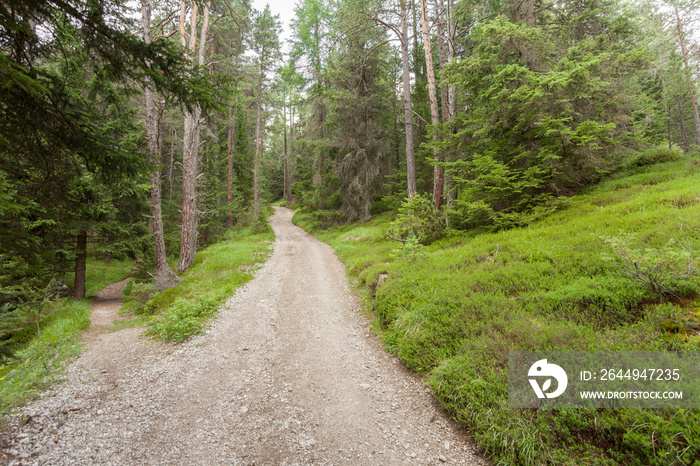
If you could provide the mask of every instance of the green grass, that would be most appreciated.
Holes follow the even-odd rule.
[[[86,298],[94,297],[98,291],[111,284],[121,281],[130,276],[135,263],[130,260],[119,260],[113,259],[107,264],[103,260],[92,258],[88,258],[86,265]],[[66,283],[72,290],[74,283],[74,275],[70,272],[66,277]]]
[[[234,292],[237,288],[252,278],[252,272],[257,264],[265,261],[271,251],[271,244],[274,240],[274,235],[266,223],[264,226],[250,227],[237,232],[232,232],[227,240],[208,247],[197,254],[194,262],[188,271],[182,276],[183,282],[172,288],[154,295],[138,312],[148,315],[150,327],[147,333],[165,341],[179,342],[203,331],[210,319],[215,316],[219,308]]]
[[[450,236],[415,253],[384,236],[392,217],[387,213],[368,223],[321,230],[311,213],[299,211],[294,220],[332,245],[367,296],[367,304],[386,348],[399,356],[412,369],[422,374],[442,404],[473,433],[476,440],[499,464],[691,464],[700,457],[700,410],[529,410],[508,408],[507,378],[508,352],[543,350],[573,351],[636,350],[698,350],[700,337],[682,324],[699,310],[690,299],[666,304],[618,272],[606,239],[632,233],[638,242],[629,246],[632,250],[659,252],[672,239],[683,239],[700,250],[700,164],[687,158],[662,164],[639,167],[615,174],[583,194],[565,200],[561,211],[527,227],[495,233],[451,232]],[[693,296],[700,288],[697,278],[673,284],[676,295]],[[389,278],[376,288],[378,274],[388,274]]]
[[[51,322],[42,328],[41,335],[34,338],[22,349],[15,354],[17,361],[0,367],[0,420],[14,408],[31,399],[57,379],[68,362],[80,352],[80,332],[90,325],[90,303],[86,300],[79,301],[59,300],[50,304],[47,312],[51,314]]]
[[[80,339],[81,332],[90,325],[90,300],[74,301],[70,298],[61,298],[50,302],[39,310],[40,323],[38,331],[35,323],[30,324],[18,336],[21,345],[12,358],[0,362],[0,425],[6,415],[18,406],[30,400],[60,377],[63,369],[79,352],[82,346]],[[113,260],[107,264],[100,260],[91,258],[87,262],[86,279],[87,285],[86,294],[91,297],[98,291],[108,285],[122,280],[128,277],[134,262]],[[68,285],[72,287],[72,276],[67,277]]]
[[[148,287],[130,282],[126,308],[148,314],[115,321],[113,331],[139,326],[150,326],[149,332],[163,340],[180,341],[201,331],[223,302],[242,284],[251,279],[253,269],[269,255],[274,237],[268,225],[264,224],[230,233],[227,241],[210,246],[197,254],[193,265],[183,277],[184,281],[180,285],[154,296],[145,292]],[[34,335],[16,354],[15,360],[0,363],[0,425],[5,415],[33,398],[60,377],[63,369],[81,351],[80,334],[90,323],[90,300],[74,301],[68,298],[53,301],[42,312],[41,336]],[[133,264],[127,261],[112,261],[108,264],[97,260],[89,260],[87,270],[88,295],[93,295],[103,287],[128,277]],[[153,298],[144,305],[137,302],[146,294]]]

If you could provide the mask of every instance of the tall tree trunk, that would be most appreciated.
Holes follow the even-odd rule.
[[[431,113],[431,120],[433,127],[433,141],[437,143],[439,139],[438,134],[440,119],[437,98],[436,83],[433,62],[430,31],[429,23],[427,13],[427,0],[421,0],[421,6],[422,26],[424,43],[426,67]],[[442,190],[443,186],[442,179],[442,171],[440,165],[441,159],[439,150],[436,146],[434,149],[434,159],[435,163],[434,168],[433,191],[433,202],[436,209],[440,209],[442,202]]]
[[[679,112],[679,123],[682,145],[683,149],[686,153],[690,151],[690,145],[687,131],[685,123],[685,118],[683,110],[683,102],[679,94],[677,101]]]
[[[287,195],[288,203],[293,202],[292,195],[292,190],[294,167],[295,163],[294,158],[294,109],[292,106],[290,109],[290,145],[289,162],[290,160],[289,175],[287,188]]]
[[[254,221],[257,222],[259,216],[260,206],[260,189],[259,182],[260,160],[260,155],[261,143],[260,138],[261,116],[262,94],[262,80],[263,82],[264,71],[261,65],[258,88],[256,122],[255,137],[255,146],[254,165],[253,176],[254,214]]]
[[[536,27],[536,22],[534,12],[534,0],[523,0],[523,4],[525,20],[527,27]]]
[[[227,180],[228,183],[227,188],[227,228],[233,228],[233,179],[235,143],[235,135],[236,113],[235,107],[231,107],[229,110],[231,121],[229,126],[227,142],[228,161]]]
[[[156,264],[156,271],[155,286],[157,291],[162,291],[175,285],[181,281],[170,268],[167,262],[165,246],[161,206],[161,172],[160,168],[162,140],[160,136],[162,128],[155,119],[155,105],[150,78],[147,78],[144,91],[146,114],[146,132],[149,156],[149,161],[152,167],[150,178],[151,187],[149,201],[151,209],[150,225],[154,240],[154,253]],[[150,24],[151,20],[151,0],[142,0],[142,15],[143,37],[146,44],[151,44]]]
[[[198,214],[196,202],[196,187],[198,172],[198,154],[200,135],[201,108],[197,105],[192,112],[185,110],[183,150],[183,193],[181,243],[180,256],[178,266],[178,272],[185,272],[193,262],[197,246],[198,222]],[[199,65],[204,65],[206,41],[209,24],[209,16],[211,1],[205,3],[199,42],[199,50],[196,58]],[[192,1],[190,31],[189,52],[192,58],[192,65],[194,65],[197,40],[197,3]]]
[[[409,57],[408,42],[408,24],[406,0],[401,0],[401,20],[402,24],[401,35],[402,69],[403,85],[405,129],[407,172],[407,195],[410,199],[415,195],[417,188],[416,183],[415,160],[413,125],[412,103],[410,83]]]
[[[287,119],[286,96],[285,99],[285,105],[283,109],[283,115],[284,137],[284,173],[283,194],[283,198],[288,205],[289,199],[287,195],[288,191],[289,163],[288,144],[287,131],[288,133],[287,123]]]
[[[438,55],[440,72],[444,71],[447,63],[446,44],[448,40],[446,36],[445,23],[446,18],[445,11],[444,0],[436,0],[436,8],[438,35]],[[442,129],[444,133],[444,125],[450,122],[448,86],[440,85],[442,119],[443,127]],[[440,167],[440,177],[442,180],[442,193],[445,200],[449,195],[449,184],[443,167]],[[449,155],[446,153],[441,155],[443,162],[449,161]]]
[[[661,84],[662,82],[662,99],[666,106],[666,110],[667,116],[666,115],[667,130],[668,148],[671,149],[672,147],[671,121],[672,117],[671,116],[671,107],[669,99],[667,93],[667,89],[665,80],[662,76]]]
[[[87,240],[87,230],[81,230],[78,234],[76,240],[76,256],[74,274],[74,299],[78,300],[86,298],[86,262]]]
[[[419,76],[424,77],[424,70],[421,63],[418,45],[418,22],[416,14],[416,7],[415,0],[405,0],[411,2],[412,18],[413,45],[414,61],[414,72],[417,82]]]
[[[172,128],[172,133],[171,138],[172,136],[170,147],[170,153],[168,171],[168,192],[169,200],[172,201],[173,187],[173,171],[174,165],[175,145],[175,141],[177,138],[177,133],[175,129],[176,128]]]
[[[680,44],[681,44],[682,53],[683,57],[691,100],[695,124],[696,138],[698,145],[698,149],[700,152],[700,117],[695,91],[695,86],[692,79],[690,67],[688,61],[688,51],[685,42],[679,12],[677,7],[674,7],[677,20],[677,26]]]
[[[455,56],[456,24],[454,16],[454,0],[447,0],[447,64],[453,63]],[[448,87],[448,122],[452,121],[456,114],[457,98],[456,85],[453,84]],[[448,171],[445,175],[445,185],[446,201],[447,205],[451,207],[456,199],[457,192],[452,181],[452,176]],[[449,162],[451,158],[449,152],[445,157],[445,161]],[[452,128],[453,133],[456,130]]]

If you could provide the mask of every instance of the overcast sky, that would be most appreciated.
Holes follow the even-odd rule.
[[[283,35],[280,38],[283,44],[290,36],[290,22],[294,15],[294,8],[298,0],[252,0],[252,6],[256,9],[262,11],[268,3],[273,14],[278,14],[283,25],[284,31]],[[288,49],[285,45],[284,50]]]

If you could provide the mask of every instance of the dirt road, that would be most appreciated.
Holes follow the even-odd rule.
[[[359,312],[359,305],[349,291],[343,267],[329,247],[291,223],[292,211],[277,207],[271,222],[277,238],[272,256],[251,281],[228,301],[208,333],[177,347],[147,342],[135,328],[101,335],[90,342],[89,350],[70,367],[67,381],[25,409],[23,422],[16,418],[4,435],[5,459],[14,463],[64,465],[88,464],[307,465],[485,464],[457,427],[438,409],[425,387],[394,358],[384,351]]]

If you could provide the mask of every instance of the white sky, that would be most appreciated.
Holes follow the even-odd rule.
[[[287,50],[285,43],[290,36],[290,22],[294,16],[294,8],[299,0],[252,0],[252,6],[256,9],[262,11],[268,3],[273,14],[278,14],[283,25],[284,31],[279,41],[283,44],[283,50]]]

